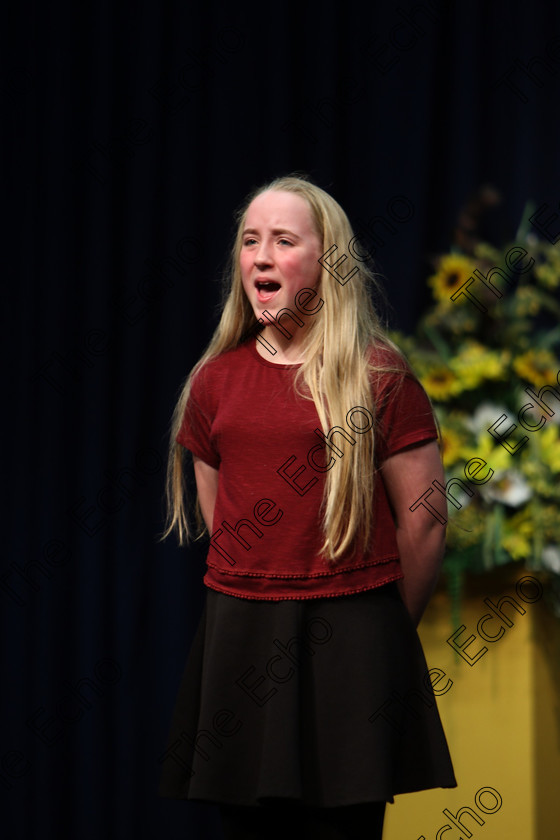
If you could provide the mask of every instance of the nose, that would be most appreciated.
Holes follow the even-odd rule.
[[[255,254],[254,260],[255,264],[258,268],[271,265],[272,263],[272,258],[269,245],[266,241],[261,241]]]

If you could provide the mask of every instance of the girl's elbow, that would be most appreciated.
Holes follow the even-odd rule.
[[[396,529],[406,533],[407,537],[411,545],[425,545],[428,541],[433,549],[441,548],[443,550],[446,540],[446,530],[447,522],[441,523],[434,518],[427,518],[421,522],[417,519],[414,521],[409,520],[403,527]]]

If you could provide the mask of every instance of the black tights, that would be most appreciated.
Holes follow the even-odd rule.
[[[331,808],[306,806],[289,800],[284,800],[265,805],[253,807],[232,805],[219,805],[224,835],[229,840],[285,840],[291,836],[306,836],[313,840],[382,840],[385,802],[378,802]]]

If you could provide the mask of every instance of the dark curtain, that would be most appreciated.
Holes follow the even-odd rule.
[[[484,235],[500,247],[514,235],[528,200],[558,212],[559,180],[560,10],[555,3],[488,2],[344,3],[225,4],[208,3],[12,3],[2,11],[3,272],[4,472],[4,546],[0,579],[2,666],[0,772],[5,836],[33,840],[220,837],[213,811],[200,804],[159,800],[155,792],[174,698],[203,602],[204,545],[182,551],[173,540],[158,542],[163,522],[163,488],[170,417],[180,386],[217,324],[220,282],[233,232],[232,212],[254,186],[279,174],[302,170],[337,198],[367,243],[387,288],[393,326],[410,330],[428,299],[425,282],[433,257],[450,244],[460,209],[479,186],[490,183],[502,201],[485,219]]]

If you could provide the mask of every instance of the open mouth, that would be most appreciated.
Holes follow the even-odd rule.
[[[279,283],[272,281],[266,281],[256,281],[255,285],[257,293],[258,300],[263,303],[268,301],[279,291],[281,287]]]

